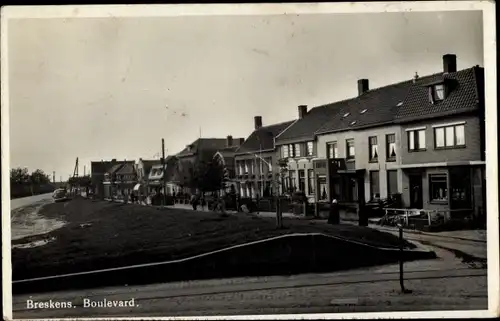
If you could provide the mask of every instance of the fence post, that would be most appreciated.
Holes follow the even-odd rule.
[[[431,220],[432,222],[431,217],[431,212],[429,211],[427,211],[428,221],[428,225],[430,228],[431,224]]]
[[[409,220],[409,216],[408,218],[409,214],[409,210],[405,210],[405,226],[408,226]]]
[[[399,266],[399,274],[400,284],[401,290],[403,294],[411,293],[412,291],[404,288],[404,273],[403,269],[404,259],[404,243],[403,232],[403,228],[402,224],[398,223],[399,231],[399,241],[400,245]]]

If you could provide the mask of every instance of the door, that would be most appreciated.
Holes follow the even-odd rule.
[[[422,209],[423,207],[422,181],[422,175],[420,174],[410,174],[409,179],[410,201],[410,206],[411,208]]]
[[[450,205],[450,209],[454,210],[461,209],[472,209],[471,180],[471,169],[468,167],[450,167],[449,171],[450,183],[450,189],[451,191],[450,195],[451,199]]]

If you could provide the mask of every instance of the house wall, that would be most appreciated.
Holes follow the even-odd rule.
[[[354,139],[355,153],[355,169],[366,169],[365,178],[365,200],[369,201],[371,197],[370,192],[370,171],[379,171],[379,183],[380,197],[384,198],[388,196],[388,177],[387,170],[397,170],[397,190],[401,193],[404,185],[402,172],[399,166],[401,163],[401,127],[393,125],[362,130],[341,132],[321,135],[317,135],[317,158],[322,159],[327,159],[327,144],[331,142],[337,142],[338,154],[338,158],[346,158],[346,139]],[[395,133],[396,153],[395,161],[386,162],[386,135]],[[371,163],[369,157],[369,137],[377,136],[378,152],[378,162]]]
[[[402,126],[401,155],[401,164],[419,164],[441,162],[466,161],[478,161],[482,159],[480,117],[468,115],[466,116],[459,116],[428,120],[416,123],[406,124]],[[451,123],[464,122],[465,132],[465,148],[443,149],[435,149],[434,142],[434,130],[432,126]],[[407,129],[416,128],[425,127],[426,143],[426,151],[409,152],[408,148],[408,134]]]
[[[271,181],[272,179],[267,176],[269,172],[269,166],[262,162],[262,166],[264,177],[262,180],[260,177],[261,173],[260,158],[256,157],[256,154],[265,159],[271,159],[273,178],[279,171],[278,164],[279,154],[277,151],[268,151],[260,153],[256,151],[255,153],[235,155],[234,162],[237,185],[236,188],[237,192],[243,197],[249,197],[249,192],[245,185],[245,181],[251,181],[251,190],[253,187],[252,196],[254,196],[258,191],[260,193],[258,186],[260,181]],[[240,164],[243,164],[247,162],[249,175],[255,175],[255,177],[249,176],[248,179],[240,177],[245,173],[245,167],[241,168]]]

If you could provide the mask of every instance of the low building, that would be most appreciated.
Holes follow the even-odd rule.
[[[182,151],[175,155],[176,159],[177,159],[176,166],[174,173],[168,181],[173,185],[175,185],[177,190],[184,193],[193,194],[199,192],[197,188],[190,183],[196,166],[205,162],[207,163],[212,161],[214,156],[217,152],[226,148],[227,146],[227,138],[199,138],[192,143],[186,146]],[[233,139],[233,143],[237,143],[242,142],[240,138]]]
[[[103,185],[104,185],[104,197],[107,198],[115,197],[119,197],[123,196],[124,190],[132,189],[136,182],[134,165],[136,161],[119,161],[113,160],[112,162],[113,164],[105,173]],[[124,166],[125,168],[123,171],[119,172]],[[132,185],[131,187],[128,185]]]
[[[272,188],[276,188],[279,183],[274,185],[273,181],[279,180],[279,168],[278,164],[279,154],[275,148],[274,140],[294,122],[290,121],[272,125],[262,126],[262,116],[254,116],[254,130],[250,135],[236,151],[234,158],[237,190],[242,198],[252,198],[272,196],[275,192]]]
[[[166,194],[171,195],[178,192],[178,189],[175,183],[172,182],[173,177],[177,164],[178,159],[174,156],[167,156],[165,159],[165,167],[162,163],[161,160],[157,163],[153,164],[149,173],[147,186],[148,194],[155,193],[164,193],[166,186]]]

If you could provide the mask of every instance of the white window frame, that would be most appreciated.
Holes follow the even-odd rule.
[[[311,140],[310,142],[307,142],[307,156],[313,156],[314,154],[314,144]]]
[[[456,122],[452,123],[437,125],[433,125],[434,139],[434,149],[445,149],[462,148],[466,147],[466,143],[465,122]],[[463,144],[457,144],[457,128],[462,126],[463,138]],[[443,131],[443,145],[438,147],[437,133],[438,129]],[[450,129],[452,130],[452,134],[453,140],[451,145],[447,145],[447,138],[449,134]]]

